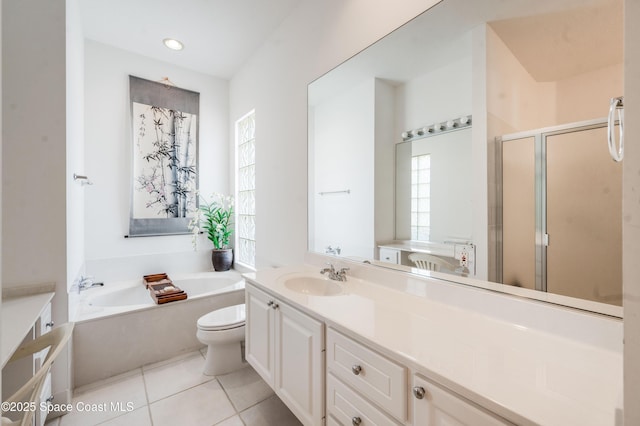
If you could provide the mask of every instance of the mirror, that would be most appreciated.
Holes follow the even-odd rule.
[[[482,287],[486,281],[502,284],[493,288],[621,317],[621,164],[611,164],[602,128],[611,98],[623,94],[622,3],[616,0],[526,0],[515,2],[496,0],[444,0],[309,85],[309,250],[419,273],[415,258],[435,258],[437,277]],[[587,170],[610,178],[597,180],[575,179],[560,189],[558,184]],[[604,213],[584,214],[594,203],[609,206]],[[608,265],[591,283],[590,265]],[[578,240],[585,231],[594,233],[592,239]],[[575,200],[557,208],[554,200]]]

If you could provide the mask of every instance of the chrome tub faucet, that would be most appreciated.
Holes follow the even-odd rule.
[[[76,285],[73,287],[77,287],[78,293],[79,293],[90,288],[100,286],[104,286],[104,283],[100,282],[94,282],[94,281],[93,277],[87,276],[89,277],[80,276],[78,280]]]

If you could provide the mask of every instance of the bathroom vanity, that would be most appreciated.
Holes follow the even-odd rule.
[[[385,270],[368,265],[335,261],[335,267],[351,266],[346,282],[331,281],[319,273],[322,263],[294,266],[245,274],[247,303],[246,358],[304,425],[510,425],[615,425],[621,403],[622,381],[622,320],[426,277]]]
[[[30,379],[43,363],[48,350],[44,350],[31,357],[26,357],[15,361],[10,364],[10,369],[5,367],[15,352],[21,345],[33,340],[50,331],[53,326],[51,304],[54,294],[52,286],[40,286],[44,292],[32,294],[28,292],[7,297],[2,300],[1,340],[0,344],[2,363],[2,389],[3,401],[9,397]],[[39,396],[39,401],[49,401],[52,396],[52,390],[51,373],[49,372]],[[44,425],[48,410],[38,409],[35,415],[35,425],[40,426]]]

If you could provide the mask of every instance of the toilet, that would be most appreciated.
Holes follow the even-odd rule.
[[[218,375],[235,371],[243,366],[241,346],[245,335],[245,303],[215,310],[199,318],[197,322],[197,337],[200,342],[207,345],[207,350],[204,375]]]

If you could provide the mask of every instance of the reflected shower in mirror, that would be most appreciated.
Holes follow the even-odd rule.
[[[451,266],[439,269],[457,282],[460,275],[504,284],[503,289],[522,287],[567,296],[553,302],[584,307],[580,300],[598,301],[586,309],[599,310],[599,304],[619,305],[621,290],[619,277],[621,244],[615,237],[604,243],[599,230],[590,241],[571,236],[601,221],[614,224],[604,232],[615,236],[621,224],[618,170],[608,162],[600,169],[600,151],[607,155],[606,137],[594,136],[595,160],[586,158],[588,144],[558,142],[563,138],[541,138],[549,128],[574,128],[598,123],[606,116],[610,98],[622,95],[622,3],[616,0],[528,0],[508,3],[500,0],[445,0],[309,85],[309,250],[416,271],[411,253],[424,253],[441,258]],[[593,275],[585,265],[598,263],[584,255],[599,252],[598,262],[607,264],[599,278],[612,284],[605,287],[588,284],[585,277]],[[578,173],[585,170],[612,178],[606,182],[580,179]],[[532,143],[518,146],[504,142],[525,131]],[[461,117],[472,117],[471,125],[439,133]],[[552,212],[551,195],[575,201]],[[553,167],[546,155],[566,149],[567,156]],[[589,211],[594,203],[612,206],[607,215]],[[522,222],[510,222],[514,213],[504,207],[513,204]],[[520,151],[512,164],[503,163],[504,155],[514,155]],[[556,178],[555,166],[573,179]]]

